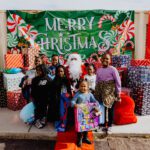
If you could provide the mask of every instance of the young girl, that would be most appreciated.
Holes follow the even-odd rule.
[[[121,83],[120,79],[119,74],[116,68],[112,66],[110,66],[111,58],[109,54],[104,54],[101,61],[102,61],[102,68],[99,68],[97,71],[96,76],[96,80],[95,95],[96,99],[100,102],[102,101],[104,106],[105,106],[105,115],[106,113],[105,120],[105,126],[104,130],[106,130],[106,131],[111,129],[107,127],[111,127],[113,122],[113,114],[114,102],[116,101],[120,101]]]
[[[75,95],[71,102],[72,106],[75,107],[80,107],[80,104],[83,104],[87,102],[96,102],[97,104],[98,105],[99,105],[97,101],[94,97],[92,93],[89,92],[89,86],[87,81],[86,80],[82,80],[81,82],[80,80],[79,86],[79,90]],[[88,132],[86,131],[82,132],[77,132],[77,145],[79,148],[80,146],[81,148],[82,142],[89,144],[91,144],[91,142],[88,138],[88,136],[87,138]]]
[[[46,124],[47,108],[48,102],[50,97],[51,85],[51,80],[47,75],[47,69],[45,65],[43,64],[36,66],[37,77],[33,78],[31,86],[31,95],[33,99],[33,102],[35,106],[35,126],[40,129],[41,128],[43,128]]]
[[[89,85],[89,89],[93,94],[95,90],[96,81],[95,68],[93,64],[89,64],[87,67],[87,70],[88,74],[84,76],[84,79],[88,81]]]
[[[56,68],[56,75],[52,83],[52,90],[51,101],[49,105],[49,114],[48,112],[49,117],[49,121],[59,121],[62,116],[61,112],[61,107],[62,107],[64,106],[60,106],[61,98],[62,94],[64,94],[68,97],[72,97],[71,88],[70,84],[67,78],[66,79],[65,71],[65,67],[61,65]]]

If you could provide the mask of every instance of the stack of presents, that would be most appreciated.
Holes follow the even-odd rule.
[[[19,86],[20,83],[22,78],[24,77],[24,74],[21,72],[16,73],[12,72],[7,73],[9,72],[7,71],[16,68],[27,69],[32,69],[34,65],[34,60],[36,55],[37,57],[38,53],[35,49],[30,49],[32,48],[24,50],[22,53],[18,53],[20,52],[13,54],[15,53],[10,53],[5,55],[5,67],[6,69],[1,70],[0,73],[0,107],[7,107],[12,110],[18,110],[22,109],[22,107],[26,105],[26,101],[23,97],[21,89]]]
[[[135,60],[126,55],[121,55],[123,56],[113,56],[112,61],[112,65],[116,67],[118,70],[120,74],[122,82],[123,90],[123,92],[125,92],[131,96],[135,102],[135,112],[140,115],[150,115],[150,61],[149,59],[139,60]]]

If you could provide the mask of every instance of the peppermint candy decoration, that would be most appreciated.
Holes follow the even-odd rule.
[[[31,26],[29,23],[27,26],[22,28],[22,29],[24,32],[26,34],[32,38],[33,39],[35,39],[38,33],[38,31],[34,29],[34,26]]]
[[[17,46],[18,42],[18,41],[17,37],[13,35],[10,33],[8,34],[7,35],[7,46],[9,47],[13,47]]]
[[[24,26],[25,22],[21,17],[15,14],[12,14],[8,17],[7,22],[7,26],[9,31],[14,35],[18,34],[18,36],[22,36],[18,28],[20,26]]]
[[[107,14],[107,15],[102,16],[99,21],[98,23],[98,27],[101,28],[102,28],[102,24],[104,20],[109,20],[113,22],[115,22],[115,18],[111,15]]]
[[[105,38],[105,39],[109,40],[110,44],[110,46],[114,44],[116,41],[117,31],[110,30],[109,32],[107,31],[104,36]]]
[[[126,40],[130,40],[133,36],[134,38],[135,27],[134,26],[134,22],[133,22],[130,20],[126,20],[126,21],[122,23],[118,29],[118,34],[124,37],[125,39]]]

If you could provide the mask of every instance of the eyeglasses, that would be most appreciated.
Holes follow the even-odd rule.
[[[73,60],[77,60],[77,58],[71,58],[71,62]]]

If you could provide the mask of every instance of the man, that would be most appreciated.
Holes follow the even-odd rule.
[[[86,71],[86,67],[82,64],[82,60],[80,55],[76,53],[72,53],[74,54],[70,54],[67,61],[67,78],[69,79],[72,86],[73,93],[74,92],[76,92],[78,87],[78,83],[80,79],[83,79],[85,74],[87,73]]]

